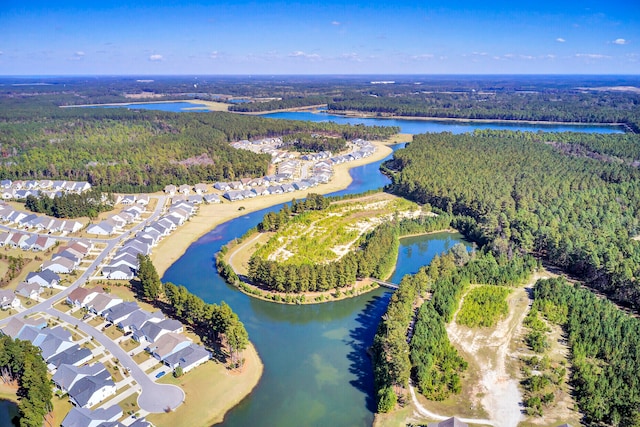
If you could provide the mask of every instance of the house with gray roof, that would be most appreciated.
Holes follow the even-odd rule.
[[[116,227],[114,223],[106,220],[96,224],[92,224],[87,227],[86,231],[88,234],[103,235],[108,236],[116,233]]]
[[[203,199],[205,203],[221,203],[221,201],[220,197],[216,194],[207,194],[203,196]]]
[[[162,336],[169,333],[174,333],[176,334],[184,332],[184,326],[179,321],[172,319],[165,319],[159,322],[148,321],[138,330],[134,332],[132,336],[136,341],[153,343],[159,339]]]
[[[59,284],[60,280],[60,276],[54,272],[50,270],[43,270],[39,272],[29,272],[25,280],[29,283],[36,283],[43,287],[47,287],[50,288],[54,286]]]
[[[59,257],[50,261],[46,261],[41,265],[42,270],[49,270],[55,273],[60,274],[68,274],[74,271],[76,267],[76,263],[70,259],[63,257]]]
[[[72,365],[77,367],[90,361],[93,357],[92,351],[87,348],[82,348],[77,344],[74,345],[55,355],[49,358],[47,362],[47,366],[50,372],[56,372],[61,365]]]
[[[94,406],[100,402],[117,393],[117,388],[108,371],[98,375],[90,376],[86,376],[80,379],[70,388],[68,392],[70,400],[76,406],[88,408]]]
[[[145,310],[139,309],[130,314],[130,315],[116,324],[116,326],[124,332],[134,332],[140,330],[146,322],[159,322],[165,319],[163,313],[159,310],[155,312],[151,313]]]
[[[106,423],[114,423],[123,416],[123,411],[119,405],[114,405],[106,409],[100,409],[92,410],[84,408],[73,407],[61,423],[61,427],[101,427]]]
[[[191,341],[184,335],[170,332],[162,335],[153,343],[145,349],[154,356],[158,360],[162,361],[167,357],[190,345]]]
[[[108,309],[124,301],[121,298],[107,294],[98,294],[91,302],[87,304],[87,308],[92,312],[96,314],[101,315]]]
[[[127,302],[123,302],[112,307],[108,309],[104,312],[102,316],[108,321],[112,323],[116,324],[127,318],[135,311],[140,309],[139,305],[134,301]]]
[[[65,393],[69,391],[78,380],[87,376],[100,376],[105,377],[105,373],[110,376],[108,371],[102,363],[96,363],[91,365],[84,365],[78,366],[63,364],[59,366],[57,371],[53,376],[52,381],[57,388]]]
[[[14,339],[18,338],[23,331],[27,328],[31,328],[38,331],[44,329],[47,325],[46,320],[42,318],[21,318],[17,316],[13,316],[5,326],[0,329],[0,332]]]
[[[174,369],[179,366],[182,368],[183,372],[187,372],[207,361],[211,358],[211,353],[204,348],[192,342],[190,345],[166,357],[162,362],[171,369]]]
[[[42,290],[41,286],[39,284],[35,283],[21,282],[16,288],[15,293],[20,296],[31,299],[37,300]]]
[[[41,331],[41,336],[40,336],[34,340],[33,344],[40,348],[43,359],[47,360],[51,357],[73,346],[74,345],[71,334],[69,331],[59,326],[52,328],[46,328]]]
[[[12,308],[20,307],[21,303],[18,297],[14,293],[13,291],[6,289],[0,289],[0,309],[5,310]]]

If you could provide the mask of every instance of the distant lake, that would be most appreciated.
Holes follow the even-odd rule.
[[[131,104],[112,105],[94,106],[88,108],[125,108],[131,110],[141,109],[148,110],[156,110],[170,112],[209,112],[207,105],[185,102],[164,102],[162,103],[153,103]]]
[[[400,126],[401,133],[411,134],[449,132],[456,134],[471,132],[477,129],[490,129],[538,132],[538,131],[553,132],[617,133],[625,133],[620,126],[608,125],[595,125],[555,124],[539,124],[499,122],[467,122],[440,120],[426,120],[379,118],[365,118],[347,117],[321,112],[316,113],[306,112],[281,112],[261,115],[266,118],[285,119],[318,122],[334,122],[340,124],[362,124],[370,126]]]
[[[340,116],[321,111],[317,113],[305,112],[284,112],[264,114],[259,116],[267,118],[295,120],[318,122],[334,122],[340,124],[362,124],[372,126],[399,126],[402,133],[417,134],[430,132],[434,133],[449,132],[456,134],[471,132],[477,129],[501,129],[508,130],[556,132],[617,133],[624,133],[623,127],[612,125],[548,124],[538,124],[499,122],[464,122],[448,120],[426,120],[379,118],[361,118]],[[183,102],[165,102],[161,103],[149,103],[96,106],[90,108],[120,108],[157,110],[171,112],[208,112],[206,105]],[[233,100],[235,104],[244,100]]]

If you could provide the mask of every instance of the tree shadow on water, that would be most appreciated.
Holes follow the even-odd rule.
[[[376,409],[376,401],[374,393],[374,383],[372,362],[368,352],[369,347],[373,344],[373,339],[382,315],[386,312],[391,293],[388,292],[381,296],[375,296],[370,300],[356,318],[357,324],[355,328],[349,331],[349,344],[351,348],[347,356],[350,363],[349,369],[350,373],[356,376],[355,380],[350,381],[351,385],[366,394],[366,406],[368,410],[375,413]]]

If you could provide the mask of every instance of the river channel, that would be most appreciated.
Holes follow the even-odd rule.
[[[331,303],[297,306],[276,304],[252,298],[227,285],[216,272],[213,256],[226,242],[244,234],[247,229],[256,225],[266,212],[280,210],[281,204],[224,223],[193,243],[183,256],[166,271],[163,280],[183,285],[209,303],[227,302],[243,321],[264,365],[264,374],[255,390],[227,415],[222,425],[242,427],[252,425],[287,427],[292,426],[370,426],[373,420],[374,404],[372,371],[366,348],[370,346],[380,317],[384,312],[391,294],[388,290],[378,289],[354,298]],[[307,113],[274,113],[264,117],[373,125],[400,126],[403,133],[446,132],[458,133],[487,128],[532,131],[575,131],[604,133],[621,132],[619,128],[610,126],[534,125],[524,124],[437,122],[414,120],[363,119]],[[405,274],[414,273],[420,267],[429,263],[435,254],[444,252],[462,238],[457,234],[438,233],[402,239],[396,271],[391,279],[396,284]],[[356,193],[382,187],[390,181],[379,172],[380,161],[351,170],[353,181],[348,188],[333,195]],[[135,108],[154,108],[152,103]]]

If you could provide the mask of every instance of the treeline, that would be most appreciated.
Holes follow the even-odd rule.
[[[32,212],[43,213],[58,218],[74,218],[86,216],[90,218],[96,218],[99,213],[112,209],[113,205],[113,200],[108,198],[103,201],[101,192],[94,188],[88,191],[79,194],[71,193],[60,194],[52,198],[45,195],[35,196],[30,195],[26,197],[25,207]]]
[[[0,179],[58,179],[87,181],[100,190],[121,192],[156,191],[168,184],[211,182],[266,175],[271,156],[233,148],[227,143],[238,140],[280,136],[301,132],[334,134],[345,139],[384,139],[398,132],[397,128],[343,125],[269,119],[222,112],[202,113],[172,113],[156,111],[131,111],[123,109],[77,108],[61,108],[38,104],[32,106],[16,101],[20,108],[12,108],[13,101],[4,99],[0,111]]]
[[[265,260],[253,254],[249,262],[248,276],[251,281],[273,291],[290,293],[324,291],[335,288],[341,288],[354,284],[358,277],[373,277],[381,279],[390,273],[396,260],[399,243],[399,234],[397,228],[390,224],[383,224],[361,238],[357,244],[360,250],[356,251],[351,251],[337,261],[325,264],[283,264],[276,261]]]
[[[19,387],[17,393],[20,400],[18,406],[19,413],[18,422],[20,427],[39,427],[43,425],[45,416],[52,410],[52,388],[47,373],[46,364],[42,358],[39,348],[35,347],[28,341],[14,340],[10,337],[3,335],[0,338],[0,373],[4,382],[10,382],[17,381]]]
[[[593,123],[630,123],[637,130],[640,123],[640,115],[638,111],[639,95],[634,93],[619,93],[611,92],[587,93],[568,90],[529,93],[510,91],[469,91],[449,93],[406,93],[400,96],[396,93],[373,96],[369,93],[338,98],[328,104],[328,111],[359,111],[377,113],[381,115],[447,118],[517,120],[568,122]]]
[[[467,365],[450,343],[445,328],[446,323],[451,321],[465,287],[470,283],[477,283],[493,285],[512,285],[522,283],[538,264],[533,257],[514,257],[510,260],[506,257],[495,258],[491,252],[477,252],[468,263],[461,250],[453,250],[442,256],[436,256],[428,266],[421,268],[417,274],[403,278],[399,288],[392,297],[386,312],[379,324],[372,348],[375,381],[379,412],[391,411],[402,392],[408,385],[409,378],[413,378],[420,392],[431,400],[442,400],[461,390],[460,374],[465,370]],[[417,301],[430,291],[432,297],[421,305],[416,316],[413,308]],[[414,317],[413,335],[409,343],[407,335]]]
[[[177,319],[193,327],[197,334],[206,342],[212,344],[217,342],[226,343],[230,350],[230,357],[233,365],[243,364],[239,356],[249,343],[248,334],[243,324],[229,306],[224,301],[219,305],[206,303],[199,297],[191,293],[183,286],[178,286],[169,282],[162,284],[158,274],[148,255],[138,255],[139,268],[137,274],[139,282],[138,289],[145,299],[161,307],[165,312],[169,312]]]
[[[321,195],[316,193],[308,193],[305,200],[299,201],[292,199],[291,206],[285,204],[277,213],[271,212],[267,213],[257,227],[258,231],[263,232],[276,231],[291,221],[295,215],[301,214],[307,211],[318,210],[323,210],[327,208],[330,203],[328,199]]]
[[[299,133],[283,137],[283,141],[289,149],[301,152],[314,152],[329,151],[333,153],[338,153],[347,149],[347,142],[344,138],[334,137],[328,137],[324,135]]]
[[[588,285],[600,290],[623,303],[640,309],[640,288],[636,279],[640,273],[640,245],[633,239],[640,231],[640,170],[624,164],[568,155],[547,142],[561,138],[565,143],[577,144],[592,141],[577,134],[564,134],[488,131],[465,135],[437,134],[418,135],[406,148],[395,152],[394,159],[386,164],[393,180],[392,191],[422,203],[428,203],[447,212],[466,216],[463,226],[464,232],[489,244],[496,253],[511,256],[518,253],[534,253],[586,281]],[[630,136],[608,135],[597,138],[612,146],[619,139],[627,140]]]
[[[585,415],[587,425],[601,425],[637,426],[640,422],[640,379],[637,374],[640,370],[640,320],[626,314],[607,301],[602,299],[585,289],[570,285],[562,278],[538,281],[534,289],[534,308],[538,310],[550,320],[563,326],[567,334],[572,357],[573,370],[572,379],[574,393],[580,409]],[[564,313],[561,317],[556,314]]]
[[[332,100],[332,97],[328,96],[312,96],[287,98],[278,100],[273,100],[262,102],[253,102],[230,105],[229,111],[240,112],[262,112],[311,106],[326,104]]]

